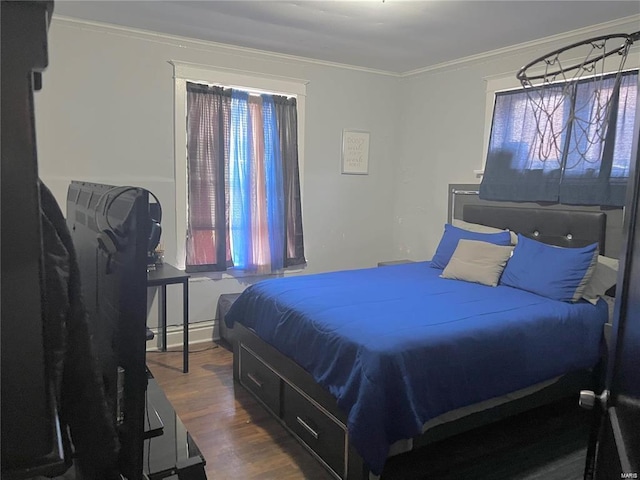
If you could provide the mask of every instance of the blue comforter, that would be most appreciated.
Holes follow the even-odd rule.
[[[593,367],[598,359],[603,324],[607,317],[606,303],[601,301],[595,306],[586,302],[564,303],[506,286],[493,287],[439,278],[441,270],[430,268],[428,262],[266,280],[247,288],[234,304],[225,318],[230,328],[235,320],[252,329],[263,339],[303,367],[336,398],[339,406],[347,415],[350,440],[375,475],[381,472],[391,444],[398,440],[419,435],[425,422],[445,412],[505,394],[576,370]]]

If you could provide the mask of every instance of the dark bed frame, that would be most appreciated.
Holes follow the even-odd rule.
[[[347,480],[369,480],[369,470],[358,453],[350,446],[345,414],[338,408],[335,398],[315,381],[308,372],[260,338],[251,330],[236,322],[229,334],[234,350],[234,379],[253,394],[324,466],[335,478]],[[606,216],[603,212],[476,205],[464,205],[463,221],[504,229],[506,228],[546,243],[567,247],[578,247],[597,242],[603,252],[605,239]],[[595,379],[592,371],[584,371],[564,376],[556,382],[523,397],[429,428],[420,436],[412,439],[412,448],[417,448],[434,442],[576,394],[583,388],[592,388]]]

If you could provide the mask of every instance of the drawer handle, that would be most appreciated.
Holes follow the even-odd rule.
[[[247,377],[254,383],[256,384],[258,388],[262,388],[263,387],[263,383],[259,380],[251,373],[247,373]]]
[[[299,424],[309,433],[317,440],[319,436],[317,432],[313,429],[302,419],[298,416],[296,416],[296,419]]]

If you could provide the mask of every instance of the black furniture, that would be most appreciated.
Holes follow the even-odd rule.
[[[166,478],[185,480],[206,480],[206,474],[204,470],[205,460],[196,444],[154,378],[149,371],[149,376],[147,392],[147,412],[150,419],[156,418],[160,420],[160,426],[149,425],[147,438],[144,442],[144,473],[149,480],[158,480]]]
[[[3,480],[59,476],[67,471],[76,478],[120,479],[122,475],[131,480],[146,478],[143,471],[143,441],[152,437],[181,449],[186,441],[190,452],[198,451],[190,437],[176,435],[179,419],[153,380],[148,393],[145,359],[147,252],[149,241],[149,201],[143,189],[74,182],[67,199],[74,205],[65,219],[53,195],[38,178],[33,101],[33,91],[41,89],[41,74],[48,64],[47,30],[53,9],[53,1],[1,1],[2,28],[2,230],[2,316],[1,463]],[[185,459],[174,453],[175,465],[171,470],[182,479],[205,479],[202,456]],[[146,408],[155,397],[153,413]]]
[[[40,219],[38,176],[33,103],[33,91],[40,88],[42,71],[48,66],[47,30],[53,9],[53,1],[9,2],[0,3],[1,16],[2,72],[1,92],[2,108],[1,243],[1,296],[2,300],[1,347],[1,412],[2,478],[21,478],[38,475],[54,475],[67,470],[63,457],[61,432],[58,427],[58,408],[53,381],[44,365],[46,354],[43,334],[44,314],[42,272],[43,242]]]
[[[217,304],[216,319],[218,323],[219,327],[219,331],[220,339],[226,342],[230,345],[232,340],[229,337],[228,329],[225,322],[225,317],[227,313],[235,301],[240,295],[242,293],[229,293],[227,294],[221,294]]]
[[[369,478],[368,467],[349,442],[346,414],[338,407],[335,397],[317,383],[306,370],[259,337],[255,331],[235,321],[229,332],[234,348],[234,379],[255,396],[275,418],[337,478],[344,480],[364,480]],[[593,382],[593,372],[582,370],[565,375],[554,383],[525,392],[495,405],[480,404],[466,410],[465,415],[428,428],[423,434],[408,440],[406,447],[417,448],[555,401],[574,394]],[[522,209],[512,218],[512,209],[501,210],[492,208],[488,214],[492,226],[502,221],[502,212],[510,218],[524,219],[519,224],[521,231],[543,239],[554,245],[580,245],[602,241],[606,226],[603,213],[578,213],[575,218],[560,210],[542,209],[539,215],[532,215]],[[485,219],[473,216],[465,209],[463,220],[480,222]]]
[[[158,327],[162,330],[161,345],[161,350],[166,352],[167,344],[167,305],[166,301],[167,285],[176,284],[182,284],[183,288],[183,373],[188,373],[188,356],[189,340],[188,336],[189,322],[188,312],[189,300],[189,291],[188,282],[190,275],[169,264],[164,263],[158,265],[153,269],[148,271],[147,284],[148,287],[160,287],[159,300],[159,323]]]

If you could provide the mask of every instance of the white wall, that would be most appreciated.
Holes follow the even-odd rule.
[[[440,239],[446,219],[448,198],[447,185],[453,183],[480,183],[474,171],[483,168],[484,152],[486,80],[512,76],[516,87],[515,74],[522,66],[555,49],[598,35],[623,32],[630,33],[638,30],[639,17],[632,21],[612,22],[605,28],[592,28],[530,44],[518,46],[460,61],[401,79],[402,105],[402,127],[399,131],[397,179],[394,218],[394,254],[395,258],[426,259],[431,257]],[[637,53],[640,46],[634,46],[626,68],[638,68],[640,64]]]
[[[173,85],[171,60],[175,60],[270,75],[307,79],[305,154],[304,158],[303,213],[307,267],[305,273],[373,266],[393,254],[392,227],[397,128],[400,114],[397,93],[398,78],[389,75],[269,55],[205,43],[58,18],[52,22],[49,34],[50,65],[43,77],[43,89],[36,94],[36,122],[40,177],[52,190],[64,211],[66,190],[70,180],[74,179],[121,185],[138,185],[149,189],[160,198],[163,208],[163,241],[169,263],[175,256],[175,198],[173,128]],[[213,320],[219,293],[241,291],[251,279],[242,280],[213,275],[209,278],[195,278],[191,283],[190,322]],[[344,128],[362,129],[371,132],[369,175],[340,175],[341,135]],[[169,292],[170,323],[180,322],[180,298],[177,292]]]
[[[416,260],[430,258],[439,240],[447,211],[447,184],[478,182],[474,171],[483,167],[486,79],[514,74],[522,65],[555,48],[605,32],[631,32],[637,30],[638,20],[582,31],[541,42],[504,49],[399,78],[395,76],[243,50],[189,40],[55,18],[49,34],[50,66],[44,76],[44,89],[35,96],[40,174],[63,206],[67,183],[72,179],[145,186],[160,197],[165,213],[163,238],[169,261],[175,249],[173,134],[173,86],[171,60],[307,80],[303,200],[303,219],[308,266],[303,273],[374,266],[378,260],[407,258]],[[191,279],[191,323],[213,320],[218,294],[239,291],[256,278],[235,279],[220,274]],[[371,131],[369,176],[340,175],[341,132],[344,127]],[[180,298],[177,291],[169,293],[170,323],[180,322]]]

